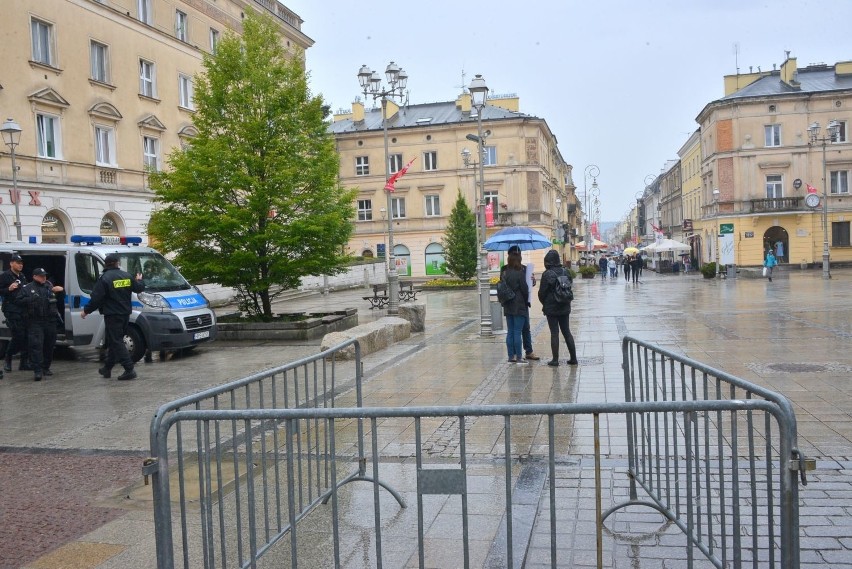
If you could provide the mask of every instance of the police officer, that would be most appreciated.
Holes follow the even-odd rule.
[[[27,283],[27,279],[23,272],[23,260],[19,254],[12,254],[10,260],[10,268],[0,275],[0,297],[2,297],[2,311],[5,317],[6,324],[11,334],[11,340],[7,342],[4,355],[5,361],[3,368],[6,372],[12,370],[12,358],[16,353],[21,352],[20,370],[30,370],[27,360],[27,338],[26,321],[24,317],[24,307],[17,305],[15,301],[22,287]],[[0,371],[0,378],[4,377]]]
[[[57,294],[65,290],[60,286],[54,286],[47,278],[47,271],[41,267],[33,270],[33,281],[23,286],[16,299],[16,303],[24,308],[27,320],[28,349],[30,360],[34,373],[34,381],[41,381],[43,375],[50,376],[54,373],[50,370],[57,333]]]
[[[105,269],[93,288],[90,301],[84,308],[80,318],[85,319],[87,315],[98,309],[104,317],[107,354],[104,366],[97,371],[105,378],[111,377],[111,370],[117,361],[123,366],[125,371],[116,379],[121,380],[131,380],[137,377],[132,360],[123,341],[132,311],[131,304],[132,291],[138,293],[144,290],[141,273],[137,273],[135,278],[119,268],[119,256],[111,253],[105,257]]]

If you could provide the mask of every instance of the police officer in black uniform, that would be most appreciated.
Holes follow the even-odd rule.
[[[108,254],[105,259],[105,269],[93,288],[90,301],[84,308],[80,318],[84,318],[96,310],[100,311],[104,318],[107,354],[104,366],[97,371],[105,378],[111,377],[111,370],[116,362],[121,363],[125,371],[116,379],[121,380],[131,380],[137,377],[132,360],[123,341],[132,311],[131,302],[132,292],[138,293],[144,291],[144,284],[140,272],[133,278],[118,266],[120,259],[117,254]]]
[[[22,287],[27,284],[27,279],[23,272],[23,260],[19,254],[12,254],[10,260],[10,268],[0,275],[0,297],[2,297],[2,311],[5,317],[6,325],[11,334],[11,340],[6,345],[4,356],[5,360],[3,368],[6,372],[12,370],[12,358],[16,353],[21,352],[20,369],[30,369],[27,359],[27,333],[24,307],[18,305],[15,301]],[[0,371],[0,378],[4,377]]]
[[[57,333],[57,294],[65,290],[60,286],[54,286],[47,278],[47,271],[41,267],[33,270],[33,280],[21,288],[16,300],[17,304],[25,309],[27,320],[28,350],[31,364],[34,372],[34,381],[41,381],[43,375],[50,376],[54,373],[50,370]]]

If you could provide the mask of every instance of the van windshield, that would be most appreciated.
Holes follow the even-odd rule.
[[[132,253],[118,252],[120,268],[135,276],[138,273],[142,273],[145,285],[146,292],[158,292],[187,290],[192,287],[180,274],[174,266],[159,253],[147,252]]]

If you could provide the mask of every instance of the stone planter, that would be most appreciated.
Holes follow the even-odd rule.
[[[716,275],[714,274],[702,273],[703,277],[706,279],[711,279],[715,278]]]
[[[593,279],[596,275],[596,273],[580,273],[581,278],[584,279]]]
[[[294,321],[254,322],[217,322],[217,338],[221,340],[307,340],[320,338],[329,333],[348,329],[358,325],[357,308],[347,308],[342,310],[333,312],[308,314],[306,319]]]

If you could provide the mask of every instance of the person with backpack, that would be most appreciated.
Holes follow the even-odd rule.
[[[522,345],[522,333],[523,327],[529,316],[529,308],[528,304],[529,290],[526,280],[526,272],[521,262],[521,254],[510,253],[506,268],[501,275],[501,280],[497,287],[498,299],[502,306],[506,318],[508,331],[506,341],[509,363],[522,364],[529,363],[523,356]]]
[[[569,327],[569,317],[573,298],[572,279],[569,273],[562,265],[557,251],[551,250],[544,257],[545,271],[542,276],[538,293],[538,297],[542,305],[542,311],[546,316],[551,335],[551,344],[552,360],[546,364],[553,367],[559,366],[559,335],[560,329],[568,348],[570,357],[567,361],[567,365],[578,365],[575,342]]]

